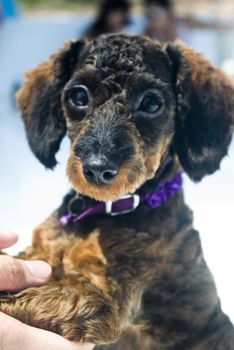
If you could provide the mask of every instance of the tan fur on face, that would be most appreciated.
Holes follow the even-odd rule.
[[[109,200],[113,201],[129,193],[133,193],[146,181],[154,177],[155,174],[160,165],[162,158],[164,157],[172,138],[172,135],[167,138],[159,145],[154,153],[146,157],[140,152],[133,158],[135,159],[129,161],[121,167],[118,175],[110,185],[104,185],[99,187],[89,183],[85,178],[83,171],[81,160],[75,156],[74,152],[72,150],[67,167],[67,174],[71,183],[75,190],[82,194],[100,201],[105,201]]]
[[[132,161],[132,172],[129,168],[131,166],[128,162],[128,168],[123,166],[120,170],[118,175],[111,185],[104,185],[99,187],[92,184],[87,181],[84,176],[81,161],[72,153],[68,162],[67,170],[67,174],[75,190],[82,194],[90,197],[100,201],[112,200],[112,201],[126,194],[135,192],[138,187],[144,182],[144,174],[141,168],[136,167]]]
[[[165,156],[169,145],[172,139],[172,136],[170,136],[164,140],[158,147],[157,151],[153,154],[147,157],[145,162],[147,171],[147,176],[146,180],[150,179],[154,177],[156,172],[158,169],[162,160]]]

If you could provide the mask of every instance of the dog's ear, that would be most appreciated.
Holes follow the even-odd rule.
[[[21,88],[17,94],[17,102],[22,114],[30,147],[38,159],[48,168],[52,168],[57,164],[55,155],[59,149],[62,140],[66,132],[66,127],[61,104],[61,97],[62,89],[70,78],[76,66],[80,50],[85,43],[78,41],[73,41],[65,44],[63,48],[53,55],[45,62],[41,64],[35,69],[29,72],[26,76],[26,84]]]
[[[227,154],[229,144],[231,140],[234,123],[234,88],[232,82],[218,69],[213,66],[199,54],[178,41],[173,44],[166,45],[166,50],[170,57],[173,69],[175,90],[176,92],[177,106],[175,142],[175,147],[181,164],[184,169],[193,180],[198,181],[202,179],[205,175],[210,174],[217,170],[223,157]]]

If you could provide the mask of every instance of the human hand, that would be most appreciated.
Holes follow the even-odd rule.
[[[42,350],[46,349],[53,350],[90,350],[95,346],[91,344],[82,344],[72,343],[54,333],[28,326],[17,320],[5,314],[0,312],[0,350]],[[42,261],[26,261],[20,260],[4,255],[0,255],[0,291],[18,291],[33,286],[40,286],[46,282],[50,276],[51,272],[51,267],[46,263]],[[1,231],[0,234],[0,249],[6,248],[16,243],[18,239],[17,235]]]

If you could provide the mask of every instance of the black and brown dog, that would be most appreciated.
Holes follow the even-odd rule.
[[[134,350],[229,350],[234,349],[234,329],[228,318],[221,310],[213,278],[204,260],[198,232],[193,229],[191,212],[184,202],[182,191],[165,196],[156,210],[148,203],[140,203],[135,210],[124,215],[113,216],[101,211],[95,214],[93,209],[101,205],[110,213],[116,203],[109,201],[126,201],[125,195],[130,193],[129,199],[136,208],[140,198],[145,198],[160,188],[162,197],[166,192],[165,183],[173,185],[181,168],[194,180],[198,181],[217,170],[222,159],[227,153],[234,125],[234,89],[227,77],[198,54],[179,43],[162,46],[144,37],[123,35],[101,36],[90,43],[71,42],[47,61],[28,74],[26,84],[17,95],[30,145],[37,158],[47,167],[52,168],[56,165],[55,155],[63,138],[67,134],[71,141],[71,152],[67,167],[67,173],[74,190],[66,196],[61,207],[36,229],[32,245],[19,257],[30,259],[44,259],[53,266],[53,276],[46,286],[31,288],[16,294],[3,294],[0,299],[0,309],[31,325],[54,331],[71,340],[97,343],[97,349]],[[65,226],[61,226],[60,218],[70,212],[74,213]],[[90,216],[76,221],[78,215],[88,211]]]

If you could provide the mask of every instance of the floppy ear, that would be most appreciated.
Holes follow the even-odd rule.
[[[166,50],[170,57],[174,72],[174,81],[177,100],[176,130],[175,137],[175,147],[181,164],[184,169],[193,180],[198,181],[202,179],[206,174],[211,174],[218,169],[222,159],[227,153],[229,144],[231,140],[234,123],[234,88],[232,82],[218,69],[213,66],[199,54],[177,41],[176,43],[167,45]]]
[[[61,104],[61,96],[62,90],[66,83],[70,78],[74,70],[77,63],[79,51],[84,44],[83,42],[68,42],[62,49],[52,56],[45,62],[41,64],[35,69],[29,72],[26,76],[27,79],[25,85],[21,88],[17,94],[18,105],[21,110],[30,147],[38,159],[48,168],[52,168],[57,164],[55,155],[59,149],[62,140],[66,132],[66,127]]]

